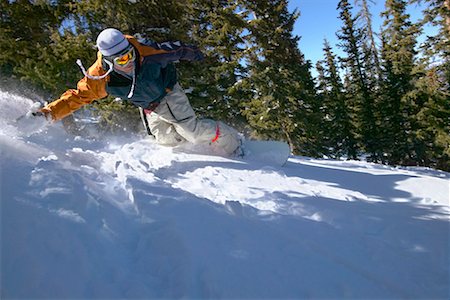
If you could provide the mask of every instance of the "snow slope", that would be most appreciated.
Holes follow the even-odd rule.
[[[319,160],[292,156],[284,168],[275,168],[259,163],[183,152],[178,149],[164,148],[143,137],[117,137],[96,141],[68,136],[57,123],[45,131],[28,136],[13,121],[32,105],[31,100],[0,91],[1,208],[1,299],[20,298],[266,298],[396,298],[449,299],[449,257],[450,237],[449,174],[425,168],[396,168],[354,161]]]

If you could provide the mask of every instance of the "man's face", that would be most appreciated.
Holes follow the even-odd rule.
[[[114,69],[126,73],[132,73],[134,66],[134,62],[136,58],[136,56],[134,48],[131,48],[130,50],[121,56],[114,58]]]

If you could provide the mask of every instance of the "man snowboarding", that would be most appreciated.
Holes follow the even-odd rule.
[[[180,60],[199,61],[203,60],[203,55],[197,48],[178,42],[157,43],[149,41],[138,41],[134,37],[126,35],[114,28],[109,28],[102,31],[97,38],[98,55],[96,61],[87,71],[79,60],[77,61],[85,77],[78,82],[77,89],[68,90],[58,99],[43,107],[40,111],[40,115],[50,116],[55,121],[61,119],[95,100],[104,98],[109,95],[129,100],[143,111],[149,127],[157,142],[163,145],[174,146],[187,141],[196,144],[209,144],[220,153],[227,155],[231,155],[239,149],[240,143],[239,136],[236,130],[221,122],[208,119],[198,119],[195,114],[184,91],[177,82],[177,75],[173,62]]]

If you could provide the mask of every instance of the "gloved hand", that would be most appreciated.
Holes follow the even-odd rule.
[[[47,126],[51,123],[51,119],[50,114],[45,112],[42,108],[42,103],[36,102],[31,106],[26,114],[16,120],[17,128],[23,134],[21,135],[29,136],[35,133],[40,132],[47,128]]]
[[[42,103],[38,102],[35,102],[29,109],[25,116],[28,118],[33,117],[45,117],[48,121],[49,117],[49,113],[44,111]]]
[[[35,112],[31,112],[31,115],[35,117],[45,117],[48,121],[49,119],[49,113],[45,112],[41,110]]]

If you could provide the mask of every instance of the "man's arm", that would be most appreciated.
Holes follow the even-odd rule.
[[[202,52],[195,46],[187,45],[179,41],[158,43],[147,40],[144,41],[141,41],[141,45],[149,47],[154,50],[147,53],[144,49],[143,53],[146,59],[149,59],[156,62],[160,64],[164,67],[169,63],[181,60],[194,61],[200,61],[204,59]]]
[[[106,87],[107,78],[96,80],[85,77],[79,81],[77,85],[77,89],[72,89],[68,90],[58,99],[50,103],[40,110],[45,114],[50,114],[54,121],[59,120],[71,114],[83,106],[92,102],[95,100],[103,98],[107,96]],[[94,65],[89,68],[88,73],[95,76],[101,75],[104,71],[101,66],[101,58],[99,55],[99,58]]]

